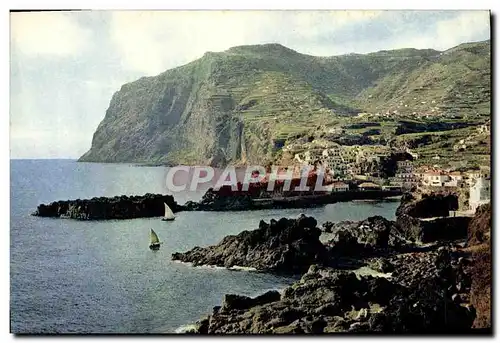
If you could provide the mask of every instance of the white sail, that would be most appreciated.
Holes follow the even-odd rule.
[[[175,218],[175,216],[173,212],[170,208],[166,203],[164,203],[165,207],[165,216],[163,216],[167,219],[171,219]]]
[[[150,234],[150,238],[151,244],[156,244],[160,243],[159,239],[157,235],[153,229],[151,229]]]

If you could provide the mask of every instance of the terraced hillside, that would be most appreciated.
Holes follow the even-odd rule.
[[[183,163],[188,164],[210,163],[214,165],[223,165],[227,163],[263,163],[274,159],[286,141],[298,136],[313,134],[340,121],[349,121],[353,114],[364,111],[428,112],[439,114],[457,112],[488,114],[490,92],[489,67],[490,54],[488,41],[460,46],[442,53],[434,50],[405,49],[364,55],[348,55],[329,57],[317,57],[302,54],[277,44],[235,47],[220,53],[208,52],[200,59],[153,77],[145,77],[123,86],[114,94],[105,116],[94,134],[91,149],[81,157],[80,161],[158,163],[171,164]],[[383,134],[390,140],[393,131],[385,130]]]
[[[376,82],[374,86],[367,88],[356,98],[356,102],[366,110],[373,112],[384,111],[396,111],[403,114],[422,113],[476,114],[489,115],[490,111],[491,73],[490,62],[490,43],[486,42],[462,44],[449,50],[422,58],[415,58],[411,56],[399,58],[404,67],[396,69]],[[373,58],[378,60],[387,58],[376,53]]]

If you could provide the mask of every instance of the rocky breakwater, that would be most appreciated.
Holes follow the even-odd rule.
[[[183,207],[176,203],[172,195],[152,194],[148,193],[142,196],[95,197],[91,199],[79,199],[73,200],[57,201],[47,204],[42,204],[38,206],[36,211],[31,215],[43,217],[72,218],[70,219],[89,220],[120,219],[128,219],[144,217],[152,217],[163,216],[165,212],[164,202],[175,212],[181,211]]]
[[[465,239],[467,236],[467,228],[471,219],[470,217],[449,217],[449,211],[453,211],[458,209],[458,197],[454,194],[423,194],[419,199],[414,195],[407,193],[402,197],[400,206],[396,209],[396,223],[401,230],[402,237],[415,242],[427,243],[439,241],[451,241],[459,239]]]
[[[255,298],[232,295],[225,296],[222,306],[216,306],[210,314],[196,323],[194,332],[204,334],[266,334],[335,333],[339,332],[358,333],[413,333],[418,334],[441,333],[458,333],[469,332],[475,317],[474,308],[462,304],[456,290],[457,268],[450,267],[459,263],[447,248],[414,261],[413,268],[404,268],[404,258],[395,268],[400,270],[395,277],[388,278],[368,276],[358,276],[352,272],[339,271],[328,267],[311,266],[301,279],[280,293],[272,291]]]
[[[261,221],[258,229],[251,231],[244,231],[237,235],[226,236],[219,244],[203,248],[198,246],[187,252],[172,254],[172,259],[191,263],[195,265],[211,265],[227,267],[237,266],[254,268],[258,270],[292,274],[305,272],[313,264],[323,264],[327,262],[328,258],[326,247],[320,242],[319,237],[321,233],[314,218],[302,215],[297,219],[282,218],[278,221],[272,219],[269,223]]]
[[[223,186],[217,191],[210,187],[205,193],[200,201],[198,202],[189,201],[184,205],[186,210],[195,211],[240,211],[253,209],[253,199],[255,196],[254,185],[252,184],[248,192],[237,191],[233,191],[227,186]],[[241,183],[237,186],[241,188]]]

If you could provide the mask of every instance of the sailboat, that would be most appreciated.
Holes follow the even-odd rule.
[[[150,231],[150,243],[149,248],[152,250],[157,250],[159,249],[162,242],[160,242],[158,237],[154,230],[152,228]]]
[[[165,214],[163,218],[161,219],[164,221],[171,221],[175,219],[175,216],[173,212],[170,208],[166,203],[164,203],[165,209]]]

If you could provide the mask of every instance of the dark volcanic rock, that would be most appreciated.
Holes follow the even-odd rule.
[[[302,215],[297,219],[282,218],[277,221],[272,219],[269,224],[261,221],[258,229],[251,231],[244,231],[237,235],[226,236],[219,244],[204,248],[196,247],[185,253],[172,253],[172,259],[187,262],[191,262],[195,265],[212,265],[228,267],[236,266],[251,267],[262,270],[290,273],[304,272],[312,264],[321,264],[327,261],[326,247],[318,240],[321,232],[316,226],[318,222],[313,218]]]
[[[256,306],[262,305],[268,303],[280,300],[280,292],[272,290],[265,293],[254,298],[251,298],[246,296],[230,294],[226,294],[220,311],[228,312],[232,310],[241,310]]]
[[[490,239],[491,220],[492,216],[491,208],[491,204],[488,203],[481,206],[477,209],[474,217],[470,223],[468,228],[467,241],[467,245],[470,246],[485,243],[489,243]]]
[[[164,202],[175,212],[183,210],[183,207],[175,202],[174,198],[170,195],[154,194],[148,193],[142,196],[134,196],[96,197],[91,199],[59,201],[53,202],[47,205],[41,204],[33,214],[34,216],[49,217],[58,217],[86,220],[117,219],[129,219],[134,218],[163,216],[165,213]]]
[[[286,288],[279,299],[274,295],[265,302],[245,297],[237,300],[238,304],[225,311],[215,309],[211,315],[198,322],[197,332],[204,334],[272,333],[277,334],[306,333],[361,332],[398,333],[453,333],[466,332],[471,327],[475,313],[457,304],[457,295],[447,293],[447,287],[454,282],[453,269],[437,262],[446,257],[450,258],[448,250],[428,258],[428,263],[433,263],[433,269],[419,278],[418,282],[407,282],[405,286],[397,281],[416,276],[409,275],[404,271],[397,280],[369,277],[358,277],[353,273],[336,271],[330,268],[324,268],[313,265],[301,280]],[[259,305],[247,307],[254,301]]]
[[[371,260],[368,264],[369,267],[381,273],[390,273],[394,271],[394,266],[388,259],[384,258],[378,258]]]
[[[327,244],[332,247],[332,252],[339,256],[344,256],[348,255],[355,256],[364,253],[372,253],[376,251],[391,249],[397,250],[406,245],[408,243],[399,236],[398,228],[393,221],[390,221],[380,216],[374,216],[358,222],[353,222],[347,221],[336,223],[332,225],[328,224],[328,230],[333,233],[333,237]]]
[[[458,197],[454,194],[449,194],[445,195],[441,194],[429,194],[431,195],[424,194],[421,199],[417,200],[411,194],[407,193],[402,197],[400,206],[396,209],[396,216],[406,215],[417,218],[447,217],[449,215],[449,211],[458,210]]]
[[[410,241],[426,243],[438,241],[449,241],[466,238],[467,236],[467,228],[470,221],[470,217],[448,217],[449,211],[458,209],[458,197],[454,194],[438,194],[422,195],[422,199],[416,199],[413,195],[406,193],[402,197],[400,206],[396,209],[396,222],[402,236]]]
[[[253,205],[252,198],[253,192],[232,192],[226,189],[228,187],[222,187],[219,191],[215,191],[213,188],[209,188],[203,196],[199,203],[195,204],[190,204],[194,210],[215,211],[223,211],[246,210],[252,209]]]
[[[467,260],[462,260],[462,263],[469,274],[471,278],[471,290],[470,297],[471,303],[477,312],[477,317],[474,323],[475,328],[487,329],[491,330],[492,326],[491,320],[492,310],[492,257],[491,234],[491,227],[492,209],[490,204],[486,204],[477,209],[474,217],[469,226],[467,243],[468,249],[472,250],[472,258],[470,263],[463,263]],[[463,284],[467,287],[467,281]]]
[[[334,228],[335,224],[335,223],[328,221],[324,223],[323,223],[321,227],[321,230],[326,233],[330,233],[334,232],[331,230]]]
[[[426,243],[438,241],[450,241],[467,238],[467,230],[471,217],[450,217],[438,218],[430,220],[424,220],[406,215],[402,215],[397,218],[396,222],[400,229],[401,234],[407,239],[416,242]]]

